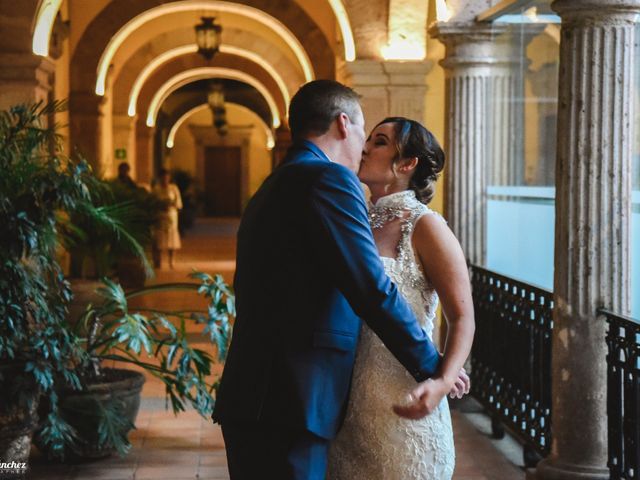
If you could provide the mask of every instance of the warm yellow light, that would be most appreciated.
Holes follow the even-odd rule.
[[[356,59],[355,43],[347,12],[341,0],[329,0],[329,3],[336,17],[340,29],[344,47],[345,60],[350,62]]]
[[[208,103],[204,103],[193,108],[189,110],[182,115],[178,119],[171,128],[168,135],[166,143],[166,148],[173,148],[176,134],[179,129],[186,120],[191,116],[209,107]]]
[[[388,24],[388,43],[381,48],[381,55],[386,60],[423,60],[426,55],[426,31],[428,4],[428,0],[390,0]]]
[[[108,69],[118,49],[124,42],[130,34],[137,30],[144,24],[158,17],[177,12],[196,11],[201,14],[205,11],[225,12],[240,15],[258,21],[272,30],[290,47],[299,62],[307,82],[313,80],[314,76],[313,68],[304,48],[290,30],[277,20],[259,9],[240,4],[216,0],[184,0],[180,1],[164,4],[146,11],[135,17],[122,27],[111,39],[100,59],[97,72],[96,93],[104,96]]]
[[[48,56],[49,52],[50,37],[56,17],[61,5],[62,0],[42,0],[36,14],[36,18],[32,41],[32,50],[35,55]]]
[[[537,23],[540,21],[537,14],[537,7],[534,6],[530,8],[523,12],[523,16],[527,18],[533,23]]]
[[[204,103],[189,110],[180,117],[171,128],[168,135],[166,144],[167,148],[173,148],[175,140],[175,137],[179,129],[189,117],[197,113],[202,110],[209,108],[208,103]],[[266,146],[267,150],[272,150],[275,146],[275,141],[273,133],[266,123],[256,114],[245,106],[230,102],[227,102],[226,105],[233,106],[241,110],[251,113],[255,115],[263,128],[267,137]]]
[[[438,22],[446,22],[450,20],[452,14],[446,4],[446,0],[435,0],[436,10],[436,17]]]
[[[220,48],[221,52],[242,57],[247,59],[257,64],[269,73],[276,83],[284,99],[286,111],[288,111],[288,109],[291,97],[290,93],[282,77],[275,69],[272,65],[259,55],[251,51],[237,47],[223,44]]]
[[[164,52],[150,62],[140,73],[134,82],[129,98],[128,115],[132,117],[136,115],[136,111],[137,101],[141,90],[148,77],[161,65],[172,59],[189,53],[196,53],[198,48],[194,43],[189,45],[181,46]]]
[[[272,135],[271,136],[267,138],[267,142],[266,146],[267,150],[271,151],[275,146],[275,141],[272,134],[271,133],[270,129],[268,133]]]
[[[169,50],[163,53],[154,59],[143,69],[134,82],[129,98],[128,111],[129,116],[135,116],[137,111],[137,100],[146,80],[151,76],[153,72],[163,64],[174,58],[191,53],[197,52],[197,47],[194,43]],[[281,75],[266,61],[261,57],[253,52],[237,47],[224,44],[220,46],[220,52],[238,56],[245,58],[256,63],[266,70],[276,83],[284,99],[286,112],[288,108],[291,96]]]
[[[381,47],[381,55],[386,60],[423,60],[427,54],[423,45],[416,45],[410,42],[399,42]]]
[[[545,33],[551,37],[557,44],[560,44],[561,36],[561,31],[559,25],[553,24],[548,24],[545,29],[544,32]]]
[[[158,89],[149,106],[146,122],[147,126],[151,127],[155,126],[157,115],[162,105],[172,92],[189,83],[199,80],[210,78],[219,78],[235,80],[246,83],[255,88],[265,99],[269,107],[272,117],[272,126],[275,128],[279,127],[281,122],[277,106],[273,97],[266,87],[256,79],[244,72],[238,70],[218,67],[201,67],[181,72],[170,79]]]

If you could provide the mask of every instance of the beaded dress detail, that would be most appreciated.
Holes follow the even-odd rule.
[[[337,437],[331,444],[328,480],[450,480],[453,474],[455,457],[450,413],[446,397],[433,413],[420,420],[406,420],[392,412],[392,405],[403,403],[416,384],[415,380],[391,353],[373,331],[363,323],[355,364],[349,402],[344,423]],[[427,333],[431,338],[438,301],[437,294],[418,264],[411,241],[416,222],[422,215],[439,215],[417,200],[414,191],[404,191],[380,198],[375,205],[370,205],[369,219],[373,229],[381,228],[398,218],[400,222],[400,234],[396,258],[382,257],[386,273],[396,285]]]

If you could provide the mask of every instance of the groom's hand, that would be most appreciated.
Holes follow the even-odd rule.
[[[402,417],[415,420],[420,419],[435,411],[442,399],[451,389],[451,385],[446,382],[441,378],[432,378],[420,383],[409,395],[409,403],[405,405],[394,405],[393,409],[396,414]]]

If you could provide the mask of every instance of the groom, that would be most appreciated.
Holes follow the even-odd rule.
[[[291,100],[289,119],[294,144],[281,166],[269,176],[247,206],[238,232],[236,280],[237,317],[213,417],[222,426],[231,480],[278,479],[312,480],[325,478],[328,444],[339,429],[346,405],[362,318],[419,383],[435,374],[441,357],[384,271],[369,226],[364,196],[356,174],[365,140],[364,121],[357,93],[335,81],[319,80],[304,85]],[[405,414],[414,418],[426,415],[442,397],[426,381],[419,400]]]

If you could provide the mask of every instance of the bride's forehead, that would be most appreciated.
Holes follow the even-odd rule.
[[[377,134],[382,134],[386,135],[389,139],[395,137],[394,123],[390,123],[385,123],[378,125],[372,130],[371,135],[374,136]]]

